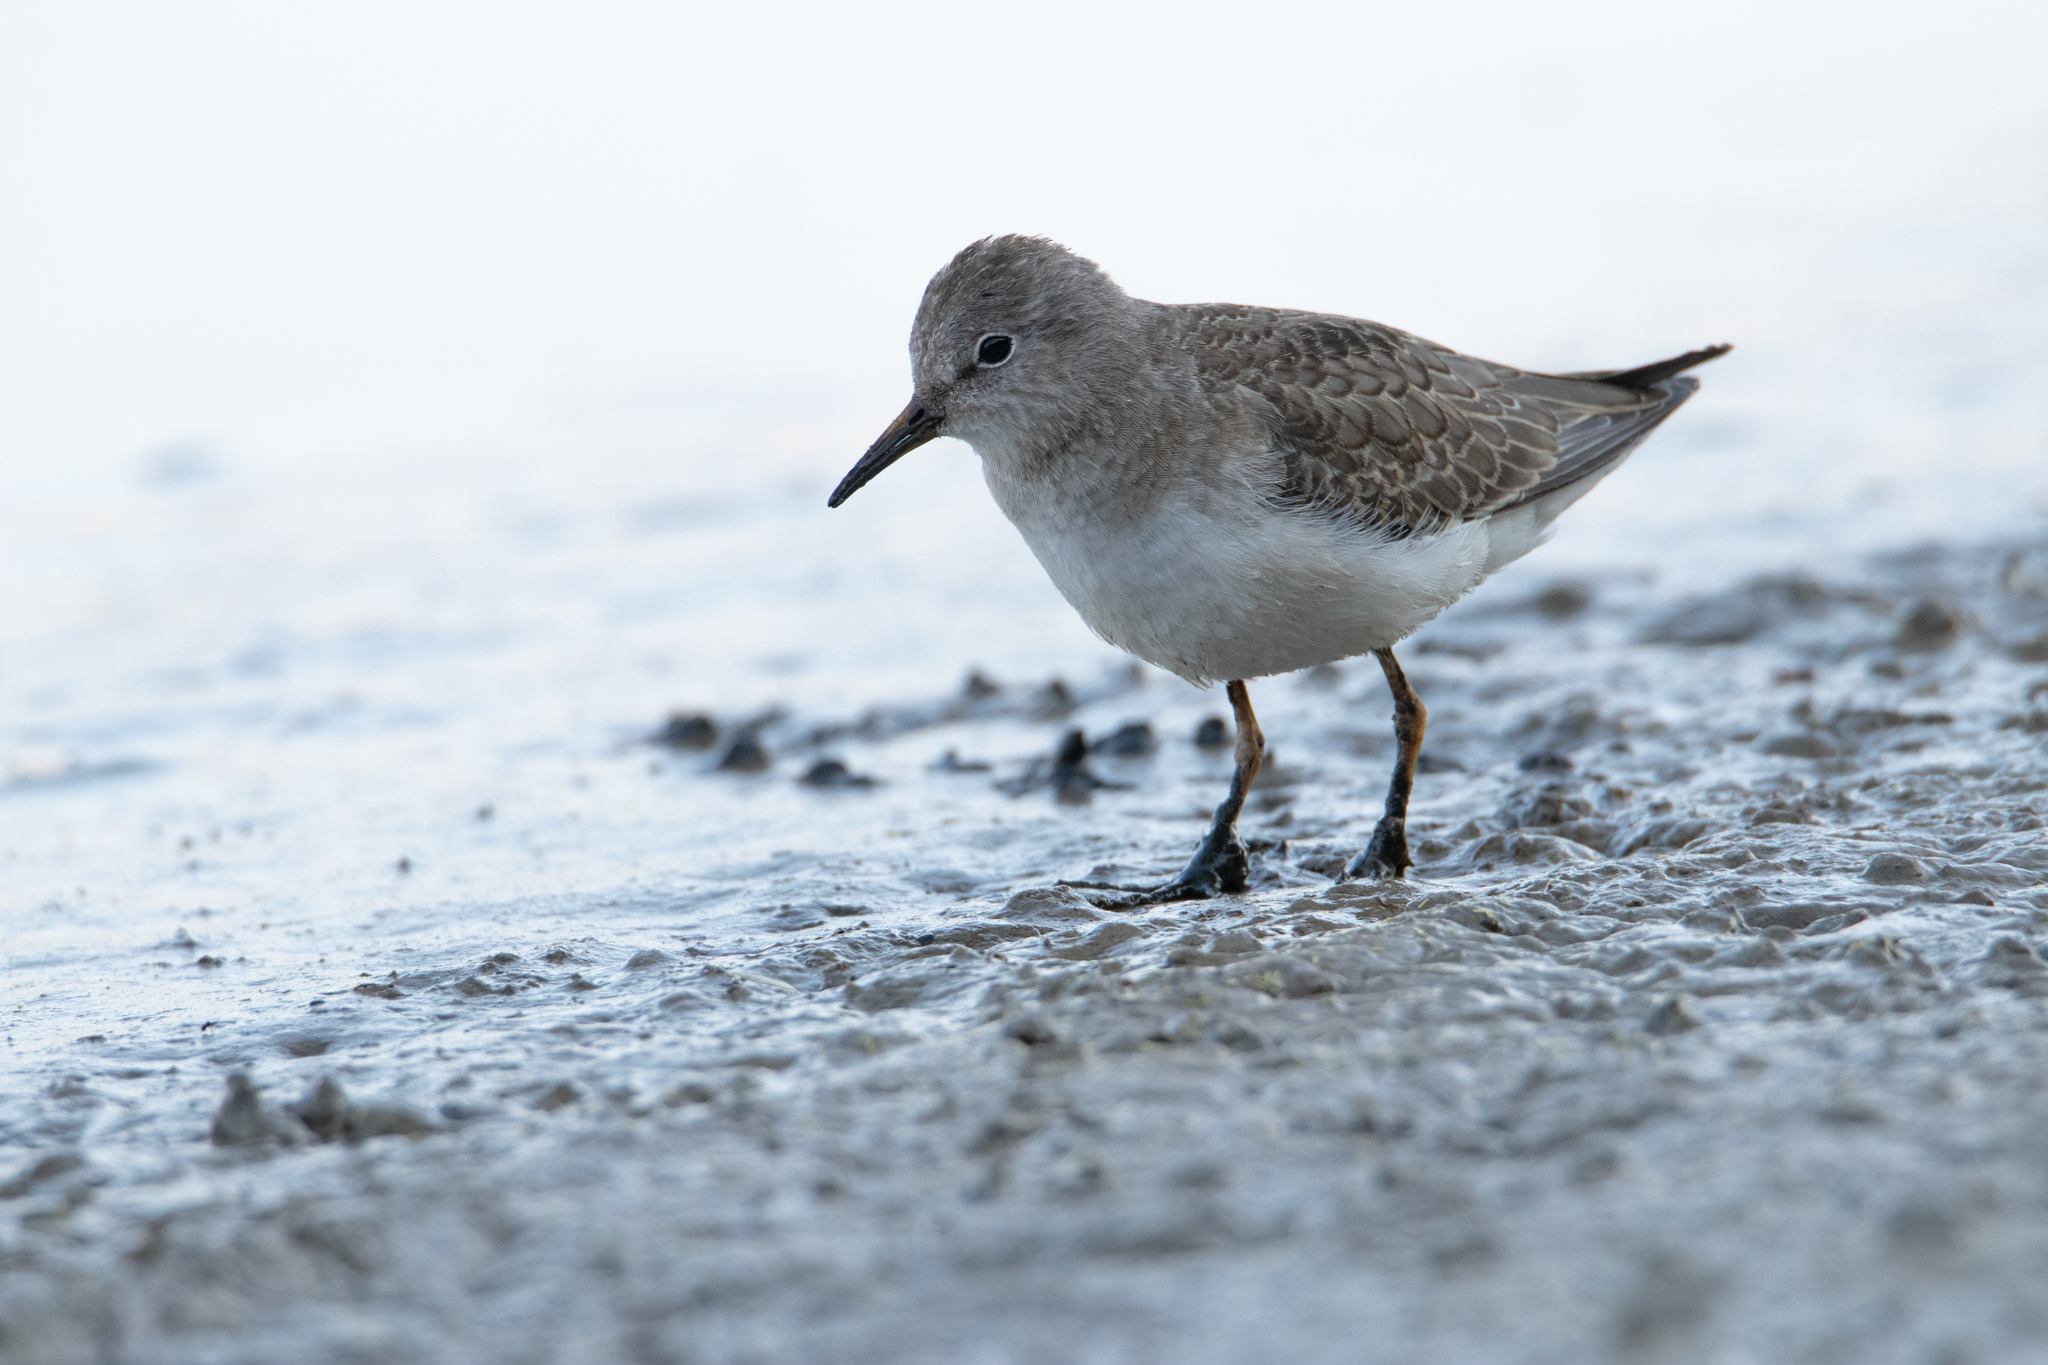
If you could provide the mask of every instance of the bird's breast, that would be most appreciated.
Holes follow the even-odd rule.
[[[1095,632],[1134,655],[1195,682],[1263,676],[1348,657],[1392,644],[1475,585],[1485,570],[1485,530],[1479,523],[1441,535],[1392,541],[1318,515],[1277,508],[1251,484],[1215,470],[1147,481],[1089,476],[1036,478],[1015,463],[983,455],[984,476],[998,504],[1018,529],[1060,592]]]

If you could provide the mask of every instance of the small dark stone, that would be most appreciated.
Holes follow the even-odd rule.
[[[984,700],[1001,693],[1002,687],[990,679],[979,670],[973,670],[968,674],[962,689],[962,695],[964,699],[971,702]]]
[[[672,1108],[686,1103],[695,1104],[709,1103],[717,1098],[717,1091],[711,1086],[702,1082],[691,1081],[681,1083],[670,1089],[663,1097],[663,1104]]]
[[[1050,764],[1043,758],[1033,759],[1027,771],[1018,777],[997,783],[996,787],[1014,798],[1049,785],[1053,788],[1056,799],[1067,804],[1085,804],[1092,800],[1093,792],[1100,789],[1128,789],[1128,785],[1104,781],[1089,770],[1086,763],[1089,750],[1084,732],[1077,729],[1066,732]]]
[[[657,949],[638,950],[626,963],[627,970],[637,970],[666,963],[671,960],[669,954]]]
[[[1086,768],[1087,746],[1084,733],[1077,728],[1068,732],[1056,754],[1052,776],[1056,799],[1069,804],[1085,803],[1092,799],[1093,789],[1101,784]]]
[[[384,999],[402,999],[402,993],[392,984],[376,982],[366,982],[352,988],[353,993],[373,998]]]
[[[225,959],[210,954],[199,958],[195,961],[195,966],[202,968],[217,968],[225,965]]]
[[[715,746],[719,737],[719,728],[710,715],[677,713],[671,715],[659,731],[651,737],[651,743],[679,751],[705,751]]]
[[[1584,611],[1593,602],[1593,594],[1590,588],[1582,583],[1561,582],[1550,585],[1531,598],[1529,605],[1540,614],[1555,620],[1567,619]]]
[[[1825,736],[1810,732],[1793,731],[1774,734],[1764,738],[1760,746],[1763,753],[1770,755],[1815,760],[1836,757],[1840,752],[1839,748]]]
[[[209,1133],[210,1141],[217,1146],[242,1147],[260,1145],[272,1136],[272,1125],[262,1108],[259,1092],[246,1074],[236,1073],[227,1078],[228,1096],[212,1121]]]
[[[37,1185],[58,1179],[84,1166],[84,1157],[76,1152],[60,1152],[41,1159],[4,1184],[0,1184],[0,1199],[19,1198],[31,1192]]]
[[[2038,970],[2041,965],[2037,954],[2030,943],[2015,935],[2007,935],[1995,941],[1986,952],[1985,957],[1987,961],[2023,964],[2030,970]]]
[[[1690,1031],[1699,1026],[1699,1021],[1687,1007],[1688,996],[1678,995],[1666,999],[1653,1011],[1644,1024],[1644,1031],[1654,1036],[1667,1037]]]
[[[1882,885],[1906,885],[1924,881],[1929,876],[1926,866],[1911,856],[1894,852],[1876,854],[1870,859],[1863,874],[1863,880]]]
[[[845,763],[837,759],[825,758],[815,762],[799,780],[803,785],[823,789],[870,788],[876,785],[876,780],[869,776],[851,772]]]
[[[1030,1047],[1044,1046],[1059,1041],[1055,1031],[1042,1015],[1035,1011],[1018,1016],[1006,1023],[1002,1031],[1004,1036]]]
[[[580,1097],[580,1093],[574,1085],[565,1081],[557,1084],[542,1095],[535,1103],[534,1107],[544,1112],[553,1112],[576,1102]]]
[[[769,756],[756,735],[751,732],[744,732],[735,739],[717,765],[719,771],[753,774],[765,771],[770,765]]]
[[[959,757],[956,749],[948,748],[941,757],[930,765],[930,770],[934,772],[951,773],[978,773],[992,771],[992,764],[979,760],[963,760]]]
[[[1139,721],[1125,724],[1108,736],[1095,742],[1091,747],[1093,752],[1121,758],[1147,757],[1155,753],[1158,747],[1157,738],[1148,722]]]
[[[1233,1051],[1242,1053],[1262,1050],[1265,1045],[1263,1039],[1241,1023],[1231,1022],[1217,1031],[1216,1038],[1219,1043]]]
[[[318,1141],[333,1141],[343,1136],[349,1117],[349,1105],[344,1091],[332,1077],[322,1078],[304,1100],[286,1107]]]
[[[1564,773],[1573,771],[1575,764],[1568,756],[1552,752],[1541,752],[1528,755],[1519,760],[1517,767],[1524,772],[1549,772]]]
[[[1232,738],[1226,721],[1219,717],[1208,717],[1199,723],[1194,733],[1193,742],[1199,749],[1212,750],[1228,747]]]
[[[1059,678],[1053,678],[1033,697],[1032,712],[1034,720],[1049,721],[1062,719],[1073,712],[1078,704],[1067,684]]]
[[[1894,643],[1897,648],[1917,652],[1929,652],[1944,649],[1955,643],[1964,624],[1959,613],[1951,607],[1932,599],[1921,599],[1913,604],[1898,629]]]

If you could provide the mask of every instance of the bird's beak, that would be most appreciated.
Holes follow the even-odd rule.
[[[841,481],[828,500],[828,507],[836,508],[903,455],[939,435],[944,421],[943,415],[921,400],[914,399],[863,455]]]

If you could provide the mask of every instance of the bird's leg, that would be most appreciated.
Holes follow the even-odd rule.
[[[1247,891],[1249,883],[1249,856],[1236,831],[1236,823],[1250,787],[1261,766],[1266,743],[1249,701],[1248,689],[1243,681],[1230,681],[1226,690],[1233,708],[1236,725],[1235,768],[1228,796],[1215,812],[1213,824],[1188,865],[1175,880],[1139,898],[1144,904],[1208,898]]]
[[[1391,648],[1374,651],[1388,682],[1395,704],[1394,723],[1399,752],[1382,815],[1365,849],[1345,868],[1345,877],[1401,878],[1412,864],[1405,835],[1405,819],[1428,713],[1408,682],[1393,653]]]

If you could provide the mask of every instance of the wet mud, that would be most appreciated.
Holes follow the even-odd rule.
[[[664,876],[522,892],[499,872],[484,903],[444,885],[397,915],[298,914],[309,948],[283,952],[262,900],[182,908],[185,924],[147,944],[16,962],[14,1002],[0,1188],[0,1344],[19,1361],[876,1360],[1389,1360],[1922,1359],[2014,1360],[2046,1333],[2048,973],[2048,541],[2021,539],[1883,553],[1831,577],[1762,575],[1699,595],[1627,577],[1510,582],[1434,625],[1403,651],[1432,720],[1408,830],[1418,867],[1405,883],[1337,880],[1371,828],[1393,751],[1388,695],[1370,660],[1254,686],[1277,761],[1246,807],[1250,894],[1120,913],[1113,888],[1171,876],[1227,783],[1228,750],[1202,743],[1214,698],[1116,665],[1084,683],[1009,682],[989,675],[844,717],[824,703],[682,714],[577,764],[590,788],[634,785],[591,838],[614,850],[664,830],[620,815],[665,795],[711,832]],[[462,820],[481,839],[532,798],[515,791]],[[416,884],[447,856],[420,841],[396,885]],[[53,903],[45,941],[77,934],[81,911]]]

